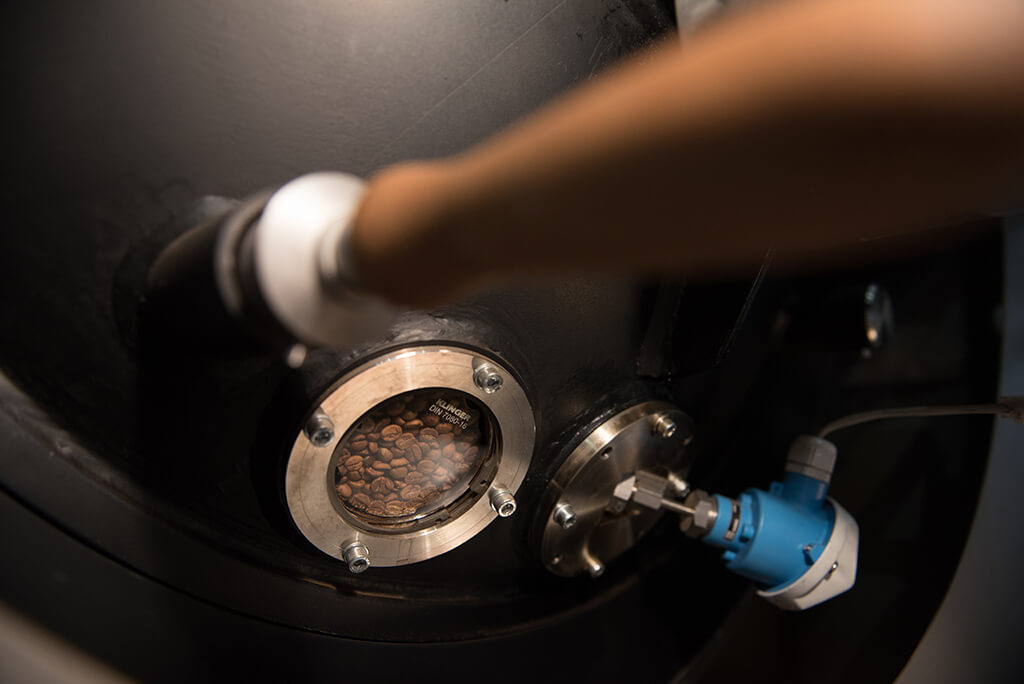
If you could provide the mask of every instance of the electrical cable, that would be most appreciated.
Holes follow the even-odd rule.
[[[1000,397],[998,403],[988,404],[910,407],[876,410],[852,414],[827,424],[819,433],[819,437],[824,438],[829,434],[838,430],[876,420],[899,418],[970,415],[994,415],[1004,418],[1010,418],[1024,425],[1024,397]]]

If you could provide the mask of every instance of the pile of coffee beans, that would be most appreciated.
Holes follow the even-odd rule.
[[[481,427],[481,413],[460,393],[449,390],[428,389],[415,391],[400,395],[372,409],[341,439],[336,451],[336,487],[339,498],[349,511],[369,521],[395,523],[420,517],[449,504],[465,492],[489,451],[489,437]]]

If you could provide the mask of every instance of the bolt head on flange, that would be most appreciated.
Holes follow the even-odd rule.
[[[475,385],[488,394],[492,394],[500,390],[504,383],[504,378],[493,365],[484,363],[477,367],[473,376]]]
[[[357,574],[366,571],[370,566],[370,559],[368,550],[365,545],[359,542],[354,542],[343,549],[343,558],[351,572]]]
[[[573,527],[577,521],[577,517],[575,511],[569,503],[561,503],[556,506],[553,513],[553,520],[563,528],[567,530]]]
[[[664,439],[668,439],[674,436],[677,430],[677,426],[676,422],[666,415],[663,414],[656,417],[653,424],[653,431]]]
[[[514,514],[517,506],[516,502],[512,494],[508,490],[501,488],[493,488],[490,493],[490,504],[492,508],[500,517],[505,518]]]
[[[307,437],[312,444],[317,447],[324,447],[330,444],[334,438],[334,425],[332,420],[326,414],[318,409],[308,420],[305,426],[304,431]]]

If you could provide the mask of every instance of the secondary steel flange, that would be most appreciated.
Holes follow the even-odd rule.
[[[571,576],[587,573],[596,576],[603,572],[606,564],[634,545],[657,521],[662,512],[633,505],[625,505],[613,495],[615,487],[639,470],[658,470],[684,477],[690,464],[685,448],[692,436],[693,421],[678,408],[665,402],[651,401],[631,407],[617,414],[592,431],[573,451],[556,473],[544,494],[536,522],[541,558],[547,569],[556,575]]]
[[[333,431],[300,431],[295,438],[286,468],[285,485],[287,503],[293,520],[304,536],[324,553],[345,561],[355,573],[372,566],[397,566],[421,561],[441,554],[465,543],[496,518],[511,515],[515,509],[514,496],[527,472],[533,454],[535,431],[532,409],[523,390],[511,372],[495,360],[475,351],[449,346],[423,346],[400,349],[359,366],[340,379],[323,397],[310,417],[327,418],[333,426]],[[430,388],[454,389],[471,397],[490,412],[496,425],[494,463],[484,480],[473,484],[464,500],[447,515],[435,516],[428,526],[407,530],[395,530],[369,525],[347,512],[335,494],[335,450],[341,437],[373,407],[405,392]]]

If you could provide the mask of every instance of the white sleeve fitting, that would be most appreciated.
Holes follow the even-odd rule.
[[[305,344],[342,347],[352,347],[384,335],[400,311],[384,299],[353,287],[351,265],[344,262],[352,223],[365,192],[365,181],[352,175],[330,172],[322,172],[302,176],[286,184],[271,196],[255,228],[253,256],[256,280],[268,307],[284,328]]]

